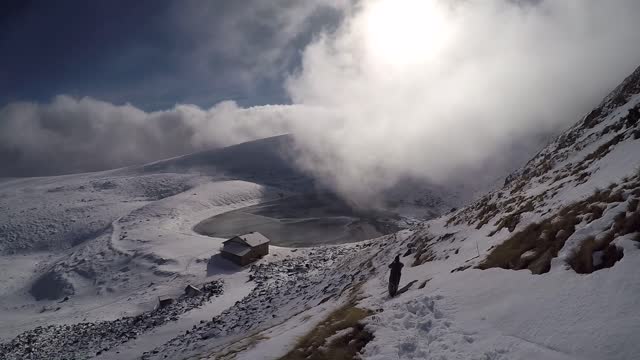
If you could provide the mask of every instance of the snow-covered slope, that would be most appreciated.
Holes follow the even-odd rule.
[[[332,359],[337,353],[348,358],[360,352],[362,358],[379,359],[633,359],[640,353],[638,301],[640,297],[640,279],[635,272],[640,264],[639,232],[640,228],[640,147],[638,113],[640,101],[640,68],[591,113],[556,139],[506,181],[503,187],[490,193],[465,208],[398,233],[361,244],[355,253],[348,252],[329,267],[319,267],[310,275],[282,271],[270,274],[269,279],[290,279],[274,283],[275,290],[256,292],[229,310],[227,317],[216,317],[147,354],[144,358],[184,358],[188,357],[254,359]],[[386,290],[389,262],[399,253],[405,266],[399,297],[389,298]],[[283,313],[267,305],[295,301],[296,305]],[[228,322],[229,317],[251,319],[240,328]],[[327,282],[343,287],[339,293],[324,290]],[[317,291],[326,294],[328,300],[318,303]],[[274,262],[272,266],[283,270],[284,263]]]
[[[132,168],[134,172],[139,172],[155,174],[162,173],[177,173],[182,174],[189,173],[214,175],[218,178],[241,180],[295,190],[308,190],[314,186],[312,178],[297,169],[293,158],[295,151],[294,138],[290,135],[283,135],[244,143],[223,148],[200,152],[156,162],[139,167]]]
[[[399,358],[579,359],[631,359],[640,354],[638,339],[640,316],[636,311],[640,294],[640,279],[634,272],[640,264],[640,105],[640,68],[594,110],[548,145],[525,166],[508,178],[502,188],[488,194],[466,208],[438,219],[424,223],[411,231],[400,245],[394,245],[394,252],[405,252],[404,262],[412,266],[406,273],[404,281],[428,281],[423,289],[410,291],[391,301],[383,295],[384,273],[378,273],[376,279],[369,281],[368,298],[362,302],[368,307],[385,309],[382,313],[369,319],[368,323],[375,337],[363,350],[366,358],[380,359]]]
[[[290,136],[279,136],[206,152],[192,154],[149,164],[102,172],[39,178],[1,179],[0,190],[0,264],[3,270],[0,292],[0,339],[7,340],[26,330],[51,324],[73,324],[98,321],[118,321],[124,316],[136,316],[154,308],[158,296],[178,294],[188,283],[199,284],[223,278],[226,290],[215,305],[207,305],[200,315],[190,310],[179,324],[168,324],[163,331],[165,341],[218,311],[247,295],[254,285],[247,283],[249,269],[218,269],[218,264],[208,264],[207,260],[218,252],[223,240],[200,235],[192,230],[196,224],[215,215],[285,197],[291,194],[318,191],[310,177],[298,171],[288,157],[292,140]],[[141,347],[162,345],[162,337],[156,335]],[[273,247],[274,257],[291,251]],[[117,323],[107,323],[107,329]],[[142,348],[136,345],[134,352]]]
[[[309,179],[300,174],[290,176],[284,167],[270,174],[271,166],[235,167],[234,158],[250,160],[255,149],[239,156],[218,150],[110,172],[41,179],[6,180],[0,183],[2,208],[10,215],[2,225],[2,265],[7,269],[0,293],[2,324],[0,355],[7,359],[92,358],[330,359],[358,357],[380,359],[630,359],[640,354],[640,302],[640,279],[635,272],[640,264],[640,68],[595,109],[542,150],[528,164],[507,178],[503,186],[461,209],[397,233],[357,244],[303,249],[272,248],[271,254],[251,267],[234,268],[215,255],[222,241],[194,234],[191,226],[213,215],[276,198]],[[388,265],[398,253],[405,265],[398,297],[387,296]],[[177,296],[187,283],[210,284],[209,298],[190,300]],[[150,312],[156,296],[171,294],[178,300],[169,310]],[[75,223],[94,224],[73,236],[57,236],[59,231],[72,235]],[[58,299],[73,292],[69,299],[34,301],[28,292]],[[288,142],[285,136],[249,146]],[[42,253],[35,249],[65,249]]]

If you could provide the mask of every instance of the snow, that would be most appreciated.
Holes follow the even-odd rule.
[[[265,359],[263,360],[277,359],[287,354],[290,350],[292,343],[310,331],[326,317],[327,313],[336,308],[336,302],[331,301],[294,316],[285,322],[260,333],[255,337],[263,339],[240,353],[235,359],[242,360]]]
[[[330,344],[336,340],[348,335],[352,333],[353,332],[353,328],[345,328],[347,329],[340,330],[336,332],[332,335],[326,338],[325,340],[325,344]]]
[[[374,309],[381,308],[385,310],[373,316],[367,323],[377,337],[365,347],[365,359],[413,358],[458,359],[629,359],[640,353],[640,344],[634,340],[640,328],[640,316],[637,311],[640,282],[633,269],[640,263],[640,249],[630,246],[623,259],[612,268],[581,276],[568,269],[559,269],[540,276],[531,275],[528,271],[478,270],[450,273],[451,265],[446,261],[431,263],[409,269],[404,273],[400,287],[413,280],[431,279],[424,289],[412,289],[394,299],[388,299],[384,278],[374,279],[367,284],[368,299],[362,304]]]
[[[83,321],[111,320],[123,316],[129,316],[153,309],[158,295],[178,295],[188,283],[198,284],[216,277],[222,277],[234,290],[226,289],[224,296],[217,301],[223,309],[250,293],[251,283],[247,283],[247,272],[207,266],[207,260],[218,252],[224,239],[215,239],[192,232],[193,225],[211,216],[278,198],[289,191],[240,180],[220,180],[215,170],[204,176],[204,165],[194,174],[187,171],[181,174],[168,172],[156,164],[157,173],[151,173],[143,166],[111,171],[43,178],[9,179],[0,182],[0,209],[8,215],[0,219],[0,263],[6,271],[0,286],[0,339],[4,341],[38,325],[75,323]],[[64,304],[55,300],[35,301],[28,293],[30,283],[48,271],[57,271],[72,284],[75,293]],[[164,327],[172,337],[197,320],[185,318],[174,330],[169,323]],[[170,161],[163,165],[174,166]]]
[[[610,232],[621,214],[631,215],[629,204],[639,193],[640,141],[625,120],[629,109],[640,104],[640,95],[627,94],[628,103],[612,109],[611,96],[602,106],[601,122],[589,128],[581,122],[544,149],[500,187],[466,207],[433,220],[407,219],[412,228],[355,244],[298,249],[270,246],[270,254],[249,267],[238,267],[218,255],[225,239],[195,234],[193,226],[213,216],[313,189],[311,180],[282,161],[275,149],[292,140],[282,136],[251,144],[179,157],[143,166],[96,173],[29,179],[0,180],[0,244],[0,266],[3,270],[0,286],[0,354],[10,359],[21,358],[28,338],[45,345],[48,339],[62,341],[70,323],[88,329],[102,321],[145,315],[152,320],[158,296],[178,298],[186,286],[223,281],[223,293],[207,299],[200,307],[186,308],[118,343],[87,345],[78,355],[71,343],[50,358],[96,357],[100,359],[141,358],[197,358],[276,359],[294,349],[299,338],[309,333],[335,309],[348,304],[372,311],[362,322],[373,337],[360,351],[363,359],[548,359],[555,360],[602,359],[634,359],[640,352],[640,290],[638,233]],[[554,245],[548,271],[536,276],[526,269],[477,268],[500,244],[533,223],[567,217],[561,210],[592,195],[595,189],[618,193],[623,199],[600,199],[590,205],[602,206],[602,214],[580,215],[572,228],[563,228],[567,240]],[[582,275],[569,264],[588,237],[602,242],[608,237],[624,256],[610,267]],[[28,293],[41,278],[55,278],[73,290],[69,297],[37,301]],[[447,209],[447,201],[398,188],[399,206],[415,212],[413,199],[420,198],[431,211]],[[398,297],[390,298],[387,292],[388,265],[398,253],[405,264]],[[516,255],[518,261],[537,259],[543,251],[529,246]],[[333,345],[331,341],[353,333],[349,327],[326,338],[319,352]],[[497,229],[500,219],[511,218],[514,228]],[[603,251],[593,251],[590,258],[598,265],[604,260]],[[617,135],[621,140],[594,154]],[[22,333],[19,344],[10,342]]]
[[[247,275],[245,273],[237,275],[225,277],[225,286],[226,290],[224,295],[200,308],[190,311],[176,321],[167,323],[146,333],[132,341],[125,343],[118,347],[95,358],[104,360],[111,359],[120,359],[135,358],[144,352],[152,350],[170,340],[177,334],[191,329],[202,321],[206,321],[219,314],[226,309],[249,294],[252,288],[251,284],[247,284]]]
[[[240,235],[237,237],[239,238],[247,244],[252,247],[267,243],[269,242],[269,239],[268,239],[263,235],[257,232],[253,232],[248,234]]]

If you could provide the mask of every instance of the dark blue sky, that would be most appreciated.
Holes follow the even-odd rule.
[[[293,0],[263,1],[256,0],[244,1],[221,0],[209,2],[199,1],[142,0],[50,1],[5,0],[0,5],[0,106],[9,102],[23,100],[44,102],[59,94],[67,94],[78,97],[89,96],[118,104],[128,102],[146,110],[166,109],[177,103],[191,103],[205,107],[226,99],[235,100],[243,106],[289,102],[281,86],[284,76],[298,65],[301,49],[315,32],[325,26],[336,26],[339,13],[328,8],[298,9],[304,6]],[[300,21],[295,33],[283,32],[294,21]]]

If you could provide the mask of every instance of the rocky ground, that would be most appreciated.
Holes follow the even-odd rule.
[[[311,248],[292,252],[292,256],[269,262],[262,262],[251,266],[249,280],[256,284],[250,294],[220,314],[177,336],[163,345],[143,354],[142,359],[168,358],[191,351],[198,352],[216,345],[216,340],[260,331],[287,320],[293,315],[341,295],[356,284],[364,280],[366,276],[358,262],[350,261],[363,251],[372,249],[372,242],[364,242],[352,245]],[[223,280],[216,280],[202,286],[200,294],[190,295],[184,294],[166,306],[132,317],[125,317],[113,321],[85,322],[69,325],[51,325],[24,332],[10,342],[0,345],[0,359],[87,359],[110,350],[168,322],[175,321],[182,315],[205,304],[223,293]],[[336,272],[337,267],[342,271]]]
[[[372,246],[372,242],[364,242],[344,247],[323,247],[307,250],[299,256],[252,266],[250,279],[256,283],[254,290],[246,297],[208,322],[176,337],[162,346],[144,354],[143,359],[173,358],[190,352],[197,353],[207,352],[204,347],[214,350],[217,340],[236,335],[244,336],[258,332],[287,320],[292,316],[331,299],[339,297],[342,293],[364,279],[365,275],[357,264],[348,260],[355,259],[357,254]],[[341,271],[335,271],[338,266]]]
[[[127,342],[152,329],[168,322],[177,320],[179,316],[193,309],[200,307],[223,293],[223,283],[220,279],[204,284],[199,288],[200,293],[182,295],[167,305],[133,317],[125,317],[113,321],[87,322],[68,325],[59,325],[41,326],[21,334],[10,342],[0,345],[0,359],[87,359],[106,351],[120,344]]]

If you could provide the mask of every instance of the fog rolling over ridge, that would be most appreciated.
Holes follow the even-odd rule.
[[[634,0],[517,2],[501,0],[436,1],[404,0],[402,6],[390,6],[387,0],[334,3],[330,4],[342,12],[344,20],[335,28],[319,30],[303,48],[299,66],[285,74],[284,87],[292,104],[242,108],[230,100],[205,109],[192,105],[179,105],[163,111],[144,111],[132,105],[117,105],[91,98],[57,97],[47,103],[13,102],[0,109],[0,158],[7,166],[0,170],[0,176],[46,175],[113,168],[284,133],[292,133],[296,140],[296,164],[349,200],[362,204],[406,177],[443,183],[503,172],[530,156],[546,137],[575,122],[640,63],[640,25],[637,21],[640,3]]]

